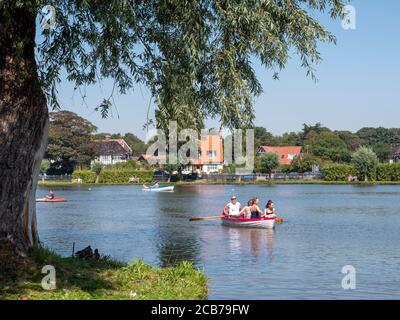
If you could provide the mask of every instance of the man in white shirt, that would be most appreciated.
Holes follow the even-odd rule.
[[[231,198],[231,202],[230,202],[225,206],[223,211],[224,213],[224,215],[233,216],[239,216],[239,214],[242,208],[241,204],[237,201],[236,196],[232,196]]]

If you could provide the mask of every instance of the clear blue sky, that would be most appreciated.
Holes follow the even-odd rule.
[[[347,129],[355,131],[364,126],[400,127],[400,20],[398,16],[400,9],[400,1],[396,0],[375,1],[355,0],[350,3],[357,9],[356,30],[344,30],[339,21],[333,21],[324,16],[319,19],[333,33],[337,36],[338,44],[323,44],[319,47],[323,60],[317,67],[318,84],[306,77],[305,72],[300,66],[298,59],[294,56],[285,69],[280,74],[280,81],[272,80],[272,73],[255,64],[264,92],[255,103],[256,116],[255,125],[265,126],[271,133],[278,134],[288,131],[299,131],[304,123],[311,123],[321,122],[332,129]],[[59,88],[60,99],[65,109],[71,110],[88,119],[98,127],[101,132],[133,132],[141,138],[146,137],[142,127],[146,120],[146,115],[150,97],[147,89],[143,86],[137,86],[136,90],[124,96],[116,96],[115,101],[119,116],[114,108],[112,118],[104,120],[93,109],[111,90],[111,84],[107,82],[87,90],[86,107],[82,101],[81,95],[73,90],[73,85],[64,81]],[[150,110],[150,117],[154,115],[154,105]],[[216,125],[210,120],[209,126]]]

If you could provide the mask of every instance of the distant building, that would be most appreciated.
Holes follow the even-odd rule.
[[[257,155],[261,155],[267,152],[272,152],[277,153],[279,159],[280,165],[290,165],[295,158],[301,155],[301,151],[302,147],[300,146],[284,146],[280,147],[272,146],[261,146],[258,148]]]
[[[400,161],[400,144],[392,144],[391,147],[391,159],[395,162]]]
[[[198,156],[189,155],[192,159],[183,171],[185,173],[193,172],[202,173],[208,173],[221,172],[223,168],[223,140],[220,134],[211,134],[201,138],[198,142]],[[165,156],[159,155],[157,151],[153,155],[147,154],[142,154],[138,156],[137,161],[143,163],[153,163],[160,164],[161,160],[165,160]]]
[[[224,159],[223,158],[223,140],[221,134],[211,134],[206,136],[202,136],[198,143],[199,143],[199,156],[197,161],[194,161],[193,166],[194,172],[209,173],[221,172],[223,168]]]
[[[96,150],[99,156],[92,162],[96,163],[100,163],[104,165],[111,165],[120,162],[125,162],[132,158],[133,152],[129,146],[124,139],[111,139],[111,135],[105,135],[105,140],[95,140]]]
[[[165,160],[165,156],[158,156],[158,149],[153,156],[145,153],[139,155],[137,158],[136,162],[151,164],[155,164],[159,165],[163,159],[164,160]]]

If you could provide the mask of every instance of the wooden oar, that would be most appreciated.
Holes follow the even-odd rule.
[[[275,221],[279,223],[282,223],[283,221],[283,219],[279,217],[275,217]]]
[[[220,215],[218,216],[212,216],[204,217],[194,218],[190,218],[189,221],[195,221],[202,220],[213,219],[220,218],[224,217]]]

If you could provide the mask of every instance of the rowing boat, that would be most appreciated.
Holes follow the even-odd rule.
[[[43,198],[36,198],[36,202],[66,202],[66,199],[64,198],[59,197],[55,197],[52,199],[46,198],[47,197]]]
[[[255,228],[260,228],[273,229],[275,225],[275,217],[253,218],[236,218],[224,217],[221,219],[223,225],[231,227]]]
[[[174,186],[162,186],[157,184],[149,187],[145,185],[143,185],[143,189],[141,190],[145,191],[162,192],[173,192],[174,190]]]

